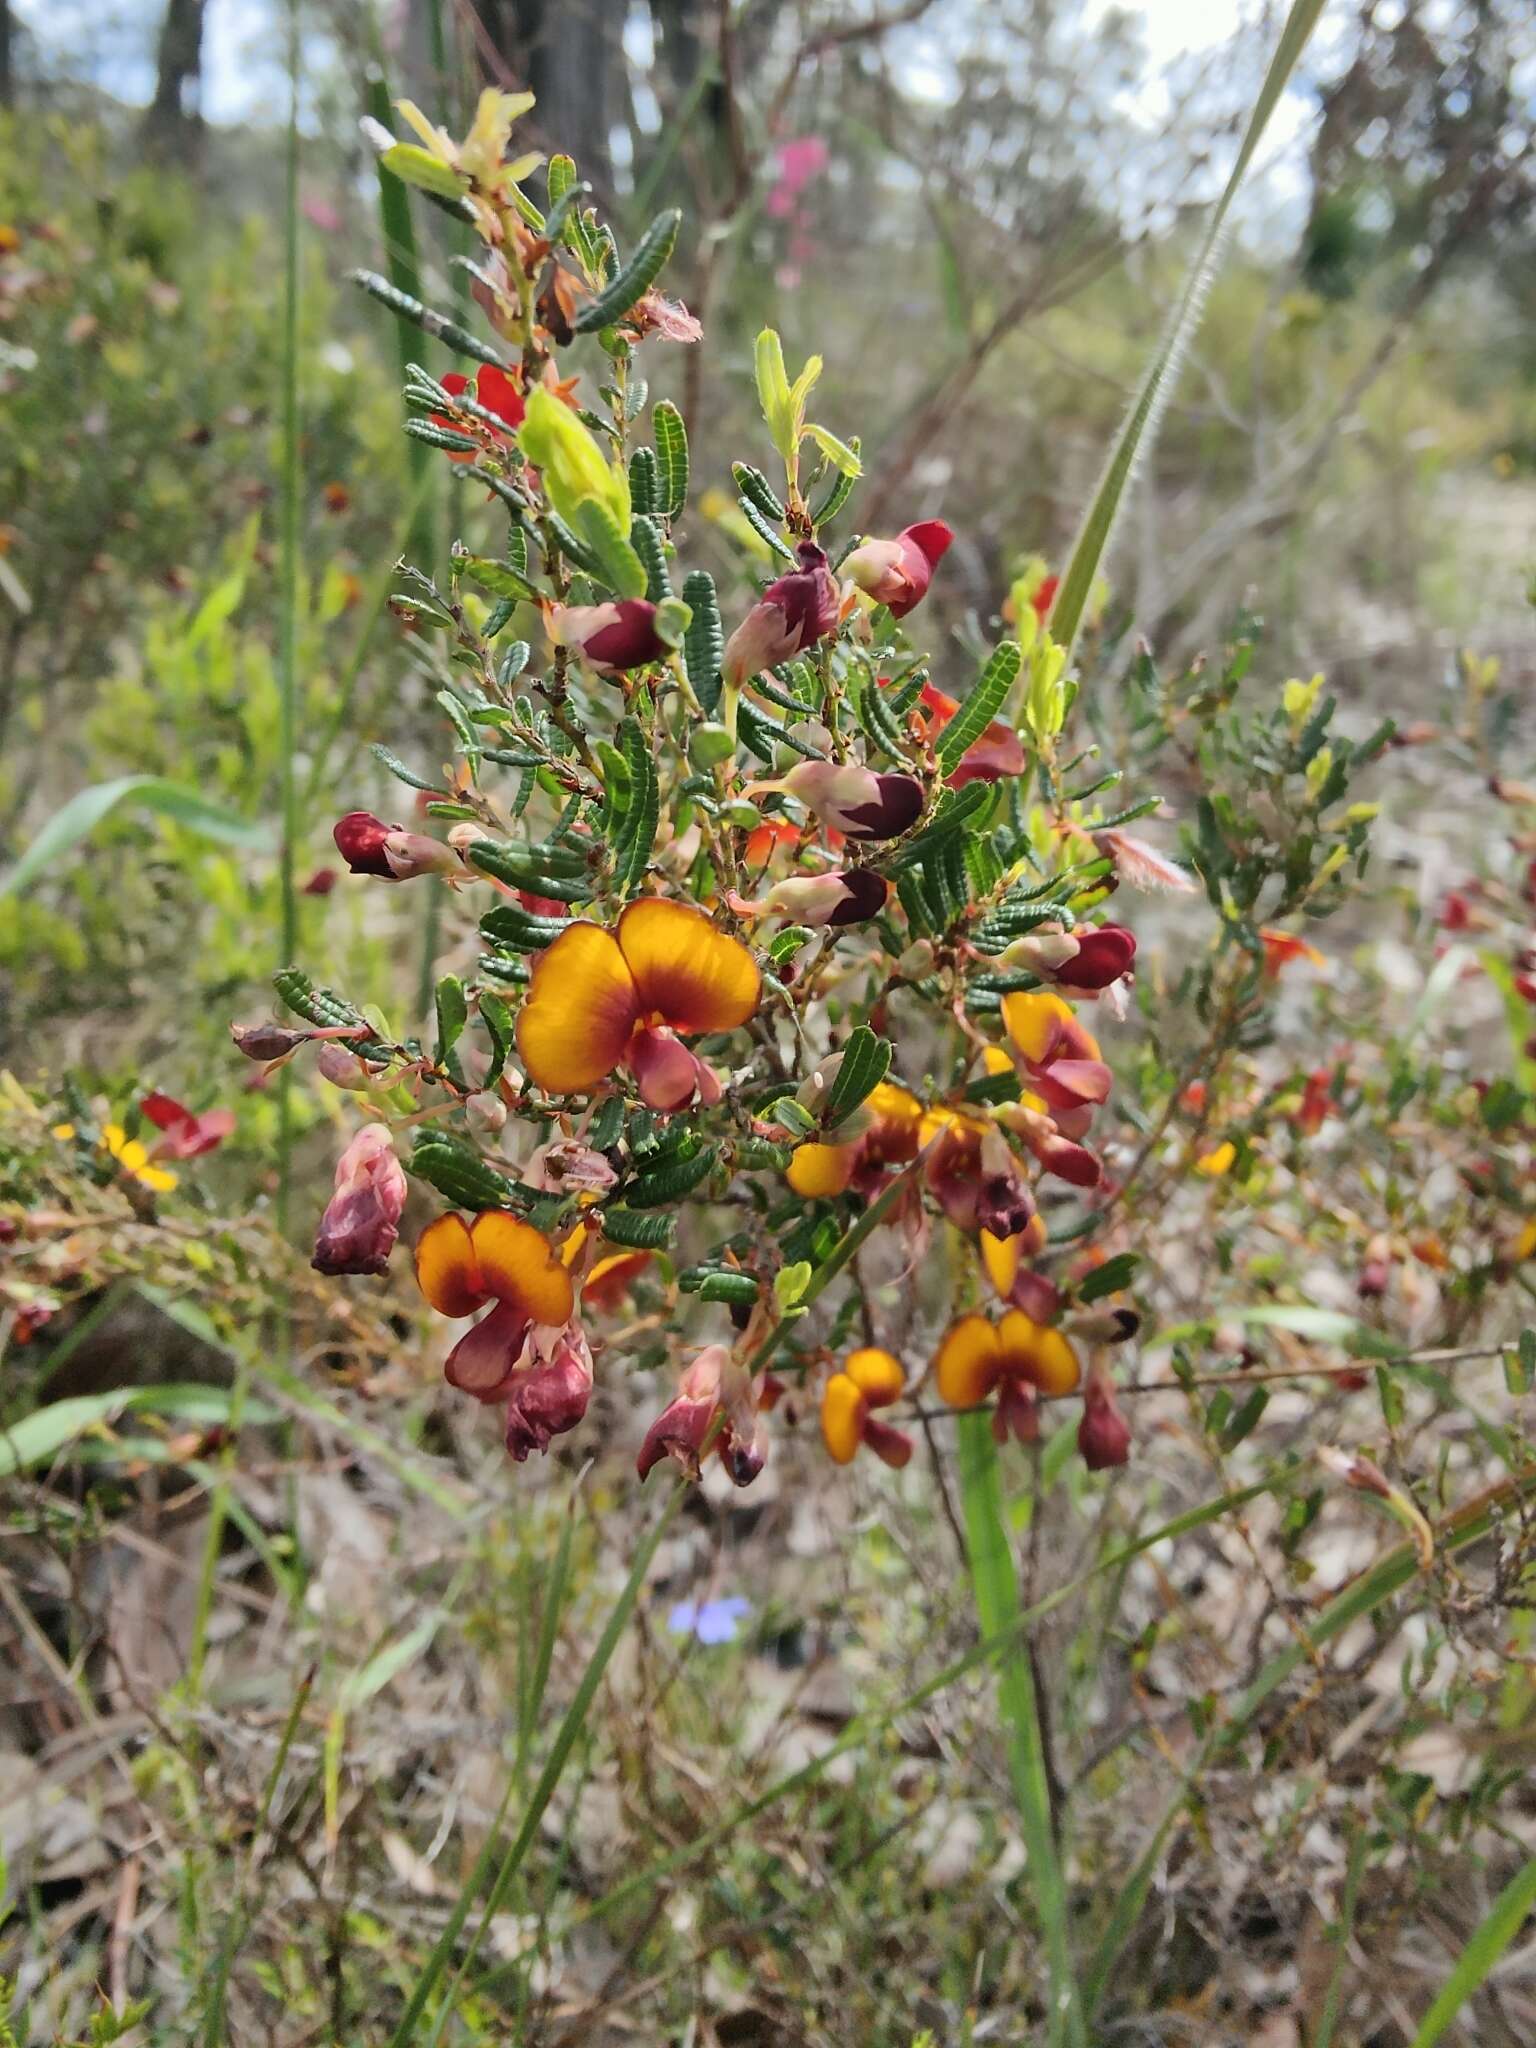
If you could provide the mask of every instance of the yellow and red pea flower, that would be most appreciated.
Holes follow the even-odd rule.
[[[995,1393],[994,1435],[1002,1442],[1010,1431],[1021,1441],[1033,1441],[1038,1432],[1036,1396],[1058,1397],[1075,1391],[1082,1376],[1075,1348],[1060,1330],[1039,1324],[1019,1309],[1010,1309],[995,1323],[975,1312],[958,1318],[943,1338],[935,1359],[936,1382],[941,1398],[950,1406],[963,1409],[976,1407]]]
[[[886,1464],[898,1469],[908,1464],[914,1447],[910,1435],[881,1420],[873,1411],[901,1399],[907,1379],[900,1363],[888,1352],[873,1346],[853,1351],[824,1387],[821,1408],[822,1435],[829,1454],[838,1465],[850,1463],[863,1443]]]
[[[837,1144],[810,1142],[795,1148],[786,1175],[792,1190],[808,1199],[836,1197],[857,1183],[861,1194],[876,1194],[885,1168],[909,1163],[918,1153],[923,1112],[917,1098],[896,1083],[879,1082],[863,1104],[871,1121],[855,1140]]]
[[[696,1099],[707,1104],[720,1100],[720,1079],[681,1042],[679,1035],[727,1031],[747,1022],[756,1010],[762,984],[759,969],[747,949],[692,905],[651,897],[629,903],[612,931],[585,920],[573,923],[537,958],[516,1028],[521,1063],[532,1080],[550,1095],[590,1091],[622,1065],[629,1067],[649,1108],[664,1111],[681,1109]]]
[[[101,1127],[100,1141],[125,1175],[148,1190],[154,1192],[168,1192],[178,1185],[178,1175],[155,1165],[147,1147],[136,1138],[130,1140],[122,1126],[109,1122]],[[67,1143],[77,1136],[75,1125],[66,1122],[52,1127],[51,1135]]]
[[[1081,1022],[1071,1005],[1055,993],[1043,991],[1015,992],[1003,998],[1002,1007],[1003,1023],[1038,1093],[1060,1126],[1063,1114],[1092,1109],[1107,1099],[1112,1079],[1096,1039]],[[1081,1136],[1081,1130],[1065,1127],[1066,1136]]]
[[[495,1302],[493,1314],[462,1337],[445,1364],[445,1375],[450,1383],[484,1401],[501,1397],[532,1325],[563,1326],[571,1320],[577,1294],[570,1270],[545,1234],[508,1211],[481,1212],[470,1225],[456,1212],[446,1212],[423,1230],[416,1247],[416,1271],[422,1294],[433,1308],[451,1319],[462,1319]]]

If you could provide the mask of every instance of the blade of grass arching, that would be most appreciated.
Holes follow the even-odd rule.
[[[518,1872],[589,1713],[605,1671],[639,1597],[656,1551],[689,1487],[679,1481],[637,1551],[625,1583],[593,1651],[525,1808],[517,1835],[496,1869],[496,1842],[520,1778],[515,1768],[510,1770],[500,1807],[479,1856],[455,1901],[445,1925],[413,1987],[404,2012],[386,2048],[406,2048],[417,2040],[419,2023],[450,1960],[481,1889],[495,1867],[495,1874],[478,1924],[455,1978],[459,1982]],[[435,2040],[446,2021],[453,2000],[449,1995],[429,2039]]]
[[[1049,620],[1052,636],[1072,653],[1092,587],[1118,518],[1122,502],[1142,459],[1149,453],[1201,316],[1204,301],[1220,260],[1233,203],[1269,121],[1322,12],[1323,0],[1293,0],[1228,180],[1216,204],[1194,264],[1108,458],[1075,541]]]
[[[1410,2048],[1433,2048],[1462,2007],[1485,1982],[1536,1904],[1536,1858],[1530,1859],[1514,1876],[1470,1937],[1414,2037]]]
[[[300,38],[297,0],[290,0],[288,61],[290,102],[285,162],[284,301],[281,371],[280,567],[278,669],[279,682],[282,837],[280,855],[281,918],[278,966],[289,966],[298,956],[297,844],[300,825],[296,769],[298,664],[298,598],[301,468],[298,385],[300,264],[299,253],[300,220],[298,190],[299,142]],[[278,1232],[286,1234],[290,1209],[293,1130],[290,1067],[279,1071],[278,1183],[276,1205]]]
[[[1417,1548],[1410,1542],[1395,1547],[1321,1609],[1306,1630],[1269,1661],[1223,1719],[1206,1737],[1152,1833],[1147,1847],[1118,1895],[1107,1927],[1082,1977],[1085,2008],[1092,2017],[1136,1925],[1166,1842],[1204,1771],[1220,1751],[1236,1746],[1266,1702],[1303,1662],[1357,1620],[1377,1610],[1420,1573]],[[1440,1554],[1451,1554],[1485,1537],[1500,1511],[1536,1493],[1536,1466],[1531,1464],[1461,1505],[1435,1527],[1435,1544]]]
[[[1044,1936],[1049,1978],[1047,2041],[1087,2048],[1074,1976],[1067,1903],[1054,1829],[1037,1694],[1026,1642],[1015,1639],[1001,1659],[996,1690],[1006,1726],[1008,1755],[1027,1859],[1026,1875]],[[989,1414],[977,1411],[958,1418],[960,1484],[975,1603],[983,1641],[995,1639],[1017,1625],[1020,1617],[1019,1590]]]

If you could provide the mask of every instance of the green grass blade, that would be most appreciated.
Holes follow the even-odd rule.
[[[18,861],[0,880],[0,897],[21,892],[89,836],[107,817],[124,805],[154,812],[210,839],[248,848],[269,843],[269,833],[265,824],[244,820],[180,784],[149,774],[131,774],[84,788],[55,812]]]
[[[298,901],[296,871],[300,817],[297,771],[298,623],[302,467],[298,381],[300,281],[299,148],[300,36],[297,0],[290,0],[288,65],[290,103],[285,157],[284,304],[280,381],[281,403],[280,550],[278,669],[280,700],[281,829],[279,965],[298,958]],[[279,1072],[276,1217],[279,1233],[286,1234],[290,1207],[292,1140],[291,1069],[286,1066]]]
[[[604,1673],[638,1599],[655,1552],[689,1487],[679,1482],[636,1553],[631,1570],[591,1656],[525,1809],[518,1832],[495,1874],[477,1928],[459,1968],[460,1979],[516,1877],[587,1718]],[[418,2025],[452,1955],[478,1895],[494,1866],[496,1841],[519,1778],[515,1767],[510,1773],[501,1806],[484,1845],[413,1988],[399,2024],[389,2038],[388,2048],[406,2048],[418,2038]]]
[[[1293,0],[1231,173],[1212,214],[1206,233],[1169,323],[1149,365],[1104,468],[1075,542],[1050,618],[1051,634],[1070,651],[1074,647],[1088,598],[1119,515],[1123,499],[1141,461],[1149,451],[1199,322],[1207,292],[1219,265],[1231,209],[1270,118],[1322,12],[1323,0]]]
[[[1035,1685],[1026,1643],[1015,1637],[1000,1664],[997,1695],[1006,1724],[1008,1755],[1027,1856],[1027,1875],[1043,1931],[1050,1981],[1047,2040],[1087,2048],[1073,1970],[1067,1903],[1055,1836]],[[1017,1627],[1020,1617],[1019,1594],[990,1416],[978,1410],[958,1418],[960,1482],[974,1596],[982,1639],[988,1642]]]
[[[1433,2048],[1462,2007],[1485,1982],[1536,1903],[1536,1858],[1532,1858],[1516,1873],[1472,1935],[1413,2038],[1411,2048]]]

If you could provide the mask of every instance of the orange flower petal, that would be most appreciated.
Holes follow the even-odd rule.
[[[622,1305],[634,1280],[652,1263],[654,1255],[646,1250],[621,1250],[599,1258],[588,1275],[582,1294],[583,1303],[601,1313],[611,1313]]]
[[[952,1407],[967,1408],[976,1406],[993,1390],[1002,1362],[997,1330],[983,1315],[967,1314],[954,1323],[942,1341],[935,1360],[936,1380],[941,1398]]]
[[[1011,1310],[1003,1317],[997,1332],[1005,1370],[1026,1379],[1043,1394],[1054,1396],[1071,1393],[1079,1384],[1081,1372],[1075,1349],[1059,1330],[1037,1324],[1020,1310]]]
[[[574,1307],[574,1289],[571,1274],[550,1242],[535,1226],[505,1211],[488,1211],[477,1216],[470,1232],[473,1253],[485,1288],[501,1302],[513,1304],[538,1324],[559,1325],[569,1321]]]
[[[857,1149],[854,1144],[836,1145],[809,1143],[796,1147],[785,1173],[791,1189],[806,1199],[833,1197],[845,1191],[852,1179]]]
[[[559,936],[535,961],[529,991],[518,1018],[516,1036],[521,1061],[531,1078],[550,1094],[588,1090],[617,1067],[640,1015],[640,1002],[630,970],[613,934],[590,922],[578,921]]]
[[[825,1445],[834,1462],[843,1465],[852,1461],[859,1445],[866,1406],[865,1396],[851,1378],[840,1372],[830,1378],[824,1390],[821,1408],[821,1425]]]
[[[983,1230],[978,1234],[982,1264],[998,1296],[1006,1301],[1012,1291],[1019,1269],[1023,1247],[1023,1236],[1021,1232],[1005,1238]]]
[[[421,1234],[416,1247],[416,1269],[422,1295],[436,1311],[454,1319],[468,1316],[484,1305],[489,1296],[481,1277],[468,1227],[460,1215],[451,1211],[434,1220]]]
[[[844,1362],[843,1372],[865,1396],[871,1406],[883,1406],[899,1398],[905,1388],[905,1372],[897,1359],[884,1349],[869,1347],[854,1351]]]
[[[657,1014],[676,1031],[687,1034],[728,1030],[746,1022],[757,1008],[761,984],[759,969],[748,950],[695,907],[659,898],[644,898],[629,904],[619,918],[616,937],[638,992],[640,1012]]]
[[[1014,992],[1002,999],[1003,1022],[1012,1041],[1026,1059],[1036,1063],[1046,1062],[1055,1050],[1063,1028],[1074,1016],[1071,1006],[1058,996],[1046,991]]]

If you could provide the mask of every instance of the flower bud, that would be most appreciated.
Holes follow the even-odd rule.
[[[885,879],[870,869],[854,869],[807,877],[793,877],[776,884],[756,906],[748,906],[760,913],[771,912],[813,927],[838,926],[867,921],[883,911],[889,892]]]
[[[1096,1369],[1090,1376],[1084,1389],[1083,1408],[1077,1439],[1079,1452],[1089,1470],[1096,1471],[1125,1465],[1129,1461],[1131,1432],[1116,1402],[1113,1384],[1106,1373]]]
[[[264,1023],[246,1026],[232,1023],[229,1028],[234,1043],[243,1056],[254,1061],[267,1062],[288,1060],[300,1046],[308,1042],[310,1034],[273,1023]]]
[[[336,1041],[323,1043],[316,1059],[316,1068],[320,1075],[334,1086],[351,1091],[362,1091],[369,1088],[373,1079],[372,1071],[358,1055]]]
[[[689,758],[694,766],[707,769],[730,760],[735,752],[736,742],[728,727],[716,722],[706,722],[694,727],[689,739],[688,748]]]
[[[915,823],[923,809],[923,788],[916,778],[899,772],[879,772],[851,764],[803,760],[775,785],[754,785],[758,788],[778,787],[813,811],[822,824],[858,840],[883,840],[899,836]]]
[[[404,828],[398,825],[388,825],[371,813],[362,810],[349,813],[337,821],[333,829],[334,842],[353,874],[375,876],[387,880],[397,879],[384,850],[391,834],[402,833]]]
[[[1055,969],[1054,978],[1059,985],[1085,991],[1099,992],[1129,973],[1134,963],[1137,944],[1134,935],[1124,927],[1111,924],[1099,927],[1080,929],[1072,935],[1078,942],[1075,956]]]
[[[773,581],[726,644],[721,668],[727,682],[737,687],[754,676],[804,650],[836,631],[840,607],[837,587],[829,571],[824,550],[806,540],[796,549],[800,566]]]
[[[408,1193],[407,1179],[394,1150],[389,1128],[374,1122],[363,1127],[344,1151],[337,1165],[333,1193],[320,1222],[312,1262],[317,1271],[328,1274],[379,1274],[386,1269]]]
[[[657,605],[645,599],[624,599],[598,605],[551,607],[547,621],[550,637],[556,646],[575,647],[595,668],[610,673],[619,673],[666,659],[668,648],[656,629]]]
[[[840,570],[877,603],[885,604],[897,619],[906,616],[926,595],[935,569],[954,539],[953,530],[942,520],[929,520],[907,527],[893,540],[868,539],[846,556]]]

